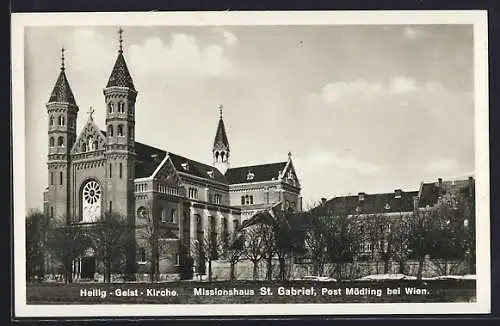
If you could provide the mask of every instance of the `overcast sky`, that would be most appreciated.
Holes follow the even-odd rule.
[[[149,27],[124,27],[124,54],[138,93],[136,108],[136,140],[206,163],[212,163],[211,151],[217,125],[219,103],[224,105],[224,117],[231,149],[232,167],[286,160],[289,149],[301,183],[305,203],[325,197],[362,192],[389,192],[395,189],[417,190],[420,182],[468,175],[474,171],[473,40],[471,26],[436,25],[394,26],[303,26]],[[47,185],[47,132],[48,120],[45,105],[59,73],[61,45],[66,48],[66,73],[80,109],[77,127],[80,131],[88,117],[89,105],[95,109],[94,120],[104,131],[105,110],[103,91],[117,54],[117,27],[26,27],[25,42],[27,208],[42,208],[42,192]]]

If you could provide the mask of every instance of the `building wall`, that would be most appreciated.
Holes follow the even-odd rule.
[[[101,209],[102,215],[105,211],[106,207],[105,205],[107,196],[106,187],[106,173],[104,156],[88,161],[79,160],[79,161],[72,162],[70,180],[71,184],[70,199],[70,210],[74,218],[78,219],[81,215],[80,207],[81,203],[81,189],[84,183],[91,179],[93,179],[98,182],[101,188]]]

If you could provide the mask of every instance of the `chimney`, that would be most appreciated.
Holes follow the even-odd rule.
[[[365,199],[365,193],[363,192],[362,192],[358,193],[359,202],[360,201],[364,201]]]
[[[325,198],[321,198],[321,202],[322,206],[325,206],[327,199]]]
[[[475,189],[475,182],[473,177],[471,175],[468,179],[468,186],[469,196],[470,198],[474,197]]]
[[[442,178],[438,178],[438,197],[441,198],[443,194],[443,182]]]
[[[397,198],[397,199],[402,197],[402,190],[400,189],[396,189],[395,192],[395,198]]]

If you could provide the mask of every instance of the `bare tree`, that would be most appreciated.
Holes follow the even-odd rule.
[[[29,213],[25,220],[26,236],[26,273],[27,281],[31,282],[36,277],[43,277],[44,269],[44,261],[46,236],[48,225],[48,217],[41,212],[35,211]]]
[[[213,276],[212,264],[214,260],[218,260],[220,255],[224,248],[226,244],[225,238],[221,234],[216,232],[214,228],[210,227],[207,232],[203,231],[199,232],[198,239],[191,239],[191,248],[193,248],[192,256],[197,257],[198,272],[200,275],[205,273],[205,264],[208,264],[208,280],[212,282]]]
[[[261,243],[262,241],[262,258],[266,263],[266,273],[265,280],[272,280],[273,266],[273,260],[276,254],[277,249],[276,248],[276,244],[275,235],[271,226],[264,224],[262,226]]]
[[[409,221],[408,244],[409,253],[410,257],[418,260],[419,264],[417,275],[418,280],[422,278],[423,267],[426,256],[431,254],[435,247],[436,237],[436,231],[435,233],[437,217],[436,210],[432,208],[433,209],[424,209],[416,210]]]
[[[144,250],[148,258],[148,270],[150,282],[155,282],[159,280],[159,259],[160,253],[158,240],[159,236],[158,232],[159,226],[158,213],[157,215],[152,200],[149,200],[143,208],[144,210],[139,212],[140,221],[136,225],[137,230],[138,240],[140,240],[140,244],[144,246]]]
[[[253,266],[252,278],[255,280],[258,278],[258,272],[259,262],[265,257],[266,253],[266,239],[267,233],[271,233],[270,227],[263,224],[259,224],[244,230],[244,252],[246,259],[252,262]]]
[[[356,219],[351,217],[346,213],[339,212],[338,215],[335,215],[329,218],[325,229],[327,241],[327,250],[329,261],[336,264],[336,279],[339,280],[342,278],[342,266],[347,263],[352,263],[355,255],[356,255],[359,247],[359,229],[354,221]]]
[[[92,245],[91,241],[88,236],[86,230],[80,225],[60,223],[52,220],[49,225],[47,241],[47,246],[52,256],[61,263],[64,271],[64,277],[65,283],[72,283],[72,265],[74,260],[83,254],[85,249]],[[61,219],[65,221],[67,219]]]
[[[232,281],[236,279],[236,264],[245,258],[244,252],[245,254],[245,232],[242,233],[236,233],[233,238],[230,240],[229,244],[224,246],[223,250],[223,254],[224,258],[228,260],[230,264],[230,280]]]
[[[94,244],[96,257],[102,261],[104,265],[104,282],[110,283],[112,270],[118,267],[119,271],[123,271],[126,251],[125,253],[128,242],[128,235],[131,227],[124,217],[116,213],[105,213],[102,219],[89,230],[89,234]]]
[[[324,216],[318,216],[312,218],[311,224],[306,232],[305,239],[305,244],[308,255],[311,258],[313,267],[313,274],[318,276],[322,276],[324,271],[324,267],[328,259],[328,254],[327,247],[329,239],[327,238],[328,234],[327,230],[329,222],[328,217]]]

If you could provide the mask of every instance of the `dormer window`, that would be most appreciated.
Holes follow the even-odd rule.
[[[182,168],[186,171],[189,171],[189,166],[188,162],[183,163],[181,164]]]
[[[214,178],[214,174],[212,170],[208,171],[207,170],[207,174],[210,178]]]
[[[365,199],[365,193],[359,193],[358,195],[359,201],[364,201]]]
[[[255,174],[249,171],[247,175],[247,179],[248,181],[253,180],[255,175],[253,175]]]
[[[391,208],[388,202],[385,206],[386,211],[387,210],[391,210],[389,209]]]
[[[395,198],[398,199],[402,197],[402,190],[398,189],[396,189],[395,192]]]

